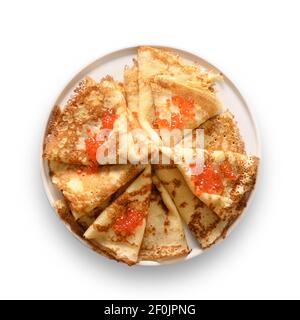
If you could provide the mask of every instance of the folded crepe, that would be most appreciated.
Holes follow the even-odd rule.
[[[229,151],[242,154],[246,154],[244,141],[241,137],[239,129],[235,120],[234,116],[231,112],[227,111],[210,119],[202,124],[199,128],[203,130],[204,136],[204,145],[206,150],[214,151],[217,150]],[[194,130],[194,138],[196,133]],[[197,140],[193,139],[193,143]]]
[[[128,149],[128,159],[133,163],[141,163],[145,160],[149,159],[150,154],[158,151],[158,148],[149,137],[147,133],[143,130],[139,122],[139,97],[138,74],[138,68],[137,61],[133,60],[132,66],[125,66],[124,73],[124,89],[125,91],[128,109],[128,128],[129,128],[127,137]]]
[[[155,171],[172,198],[181,216],[199,242],[202,248],[207,248],[226,235],[228,228],[233,224],[237,217],[229,217],[223,220],[198,198],[192,192],[181,173],[175,165],[165,166],[156,166]],[[202,124],[199,128],[204,130],[204,145],[205,149],[210,151],[219,150],[229,151],[238,153],[245,154],[245,147],[233,115],[228,111],[214,117]]]
[[[88,77],[81,81],[75,90],[75,94],[67,103],[62,111],[56,108],[49,123],[47,135],[45,141],[43,157],[48,160],[53,160],[73,164],[90,165],[96,163],[96,156],[98,147],[105,141],[106,136],[100,136],[101,129],[105,129],[116,132],[120,130],[127,117],[126,101],[124,95],[122,86],[108,76],[99,83]]]
[[[192,87],[213,92],[213,85],[215,81],[222,78],[220,75],[205,71],[198,66],[187,64],[178,56],[164,49],[143,46],[138,48],[138,74],[139,96],[139,118],[141,126],[145,129],[155,142],[159,144],[159,137],[153,130],[153,124],[156,118],[155,111],[153,107],[153,99],[150,81],[154,77],[158,75],[166,75],[175,77],[179,81],[185,81]]]
[[[139,96],[138,75],[138,68],[137,61],[133,59],[133,65],[131,66],[126,65],[124,71],[124,88],[126,96],[127,105],[129,109],[133,115],[135,119],[138,119],[139,105]]]
[[[222,220],[211,210],[192,193],[179,170],[174,166],[155,166],[155,172],[158,177],[174,202],[182,218],[189,228],[203,249],[207,248],[214,244],[218,240],[224,237],[231,223],[229,220]]]
[[[221,105],[214,93],[206,89],[191,87],[185,82],[180,81],[175,76],[158,75],[151,79],[150,80],[156,117],[155,126],[160,129],[164,128],[171,129],[194,129],[207,120],[221,112]]]
[[[233,218],[239,215],[246,205],[248,199],[250,194],[253,189],[255,184],[259,159],[255,156],[249,156],[232,152],[200,150],[199,154],[196,149],[193,149],[193,153],[194,160],[186,162],[184,161],[177,165],[191,190],[198,198],[218,215],[222,219]],[[201,156],[200,153],[202,153],[203,159],[203,164],[199,166],[194,164],[197,157]]]
[[[165,188],[155,175],[152,179],[154,184],[151,195],[149,210],[144,236],[139,255],[139,260],[152,260],[157,261],[165,259],[169,259],[177,257],[186,256],[190,251],[187,244],[180,216],[174,203]]]
[[[87,216],[82,221],[86,220],[90,217],[94,218],[93,210],[99,210],[99,207],[103,207],[114,193],[141,172],[144,166],[120,165],[100,166],[92,169],[88,166],[72,165],[55,161],[50,161],[49,166],[50,174],[52,181],[63,194],[68,201],[71,210],[75,218],[78,219]]]
[[[119,261],[123,261],[129,265],[133,265],[138,261],[138,257],[144,234],[149,206],[152,185],[151,172],[151,167],[149,164],[144,171],[127,189],[124,193],[120,196],[108,207],[103,211],[92,225],[88,229],[83,236],[92,243],[95,249]]]

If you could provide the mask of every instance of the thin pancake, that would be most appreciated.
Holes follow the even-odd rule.
[[[132,67],[126,65],[124,71],[124,88],[126,95],[127,105],[130,111],[132,112],[136,119],[138,118],[139,106],[139,98],[138,77],[138,67],[136,59],[135,61],[134,59]]]
[[[200,88],[194,88],[181,81],[174,77],[162,75],[157,75],[150,82],[152,91],[156,117],[156,125],[158,128],[181,129],[192,129],[196,128],[201,124],[212,117],[221,112],[221,106],[219,101],[216,97],[214,93],[206,89]]]
[[[141,127],[138,119],[139,111],[139,99],[138,76],[138,69],[137,62],[135,59],[131,67],[125,65],[124,74],[124,90],[125,90],[128,109],[128,113],[129,131],[127,136],[128,150],[128,159],[134,163],[140,162],[141,163],[143,159],[147,159],[150,153],[154,152],[157,148],[149,138],[147,134]]]
[[[232,113],[228,111],[223,113],[208,120],[198,128],[204,130],[204,137],[205,149],[212,151],[218,150],[229,151],[238,153],[242,154],[246,154],[244,141],[242,140],[239,129]]]
[[[70,165],[54,161],[50,161],[49,164],[50,174],[53,182],[62,192],[69,202],[72,212],[77,219],[85,215],[90,215],[94,209],[102,205],[108,200],[110,196],[116,192],[121,187],[136,176],[144,168],[141,166],[123,165],[101,166],[93,172],[89,172],[89,168],[84,166]]]
[[[228,229],[235,219],[228,219],[222,220],[210,209],[192,193],[182,175],[175,166],[157,166],[155,171],[174,201],[180,214],[189,227],[192,232],[199,242],[202,248],[207,248],[226,235]],[[233,116],[230,112],[226,112],[210,119],[199,127],[204,130],[204,143],[205,149],[213,151],[222,149],[226,151],[236,152],[245,154],[244,144]]]
[[[90,78],[85,78],[75,90],[74,96],[69,100],[59,116],[55,120],[55,125],[50,124],[49,132],[45,140],[44,152],[43,157],[48,160],[53,160],[73,164],[78,164],[89,165],[96,160],[91,158],[86,146],[86,139],[95,139],[95,144],[97,140],[94,137],[100,133],[100,128],[104,126],[102,119],[104,115],[111,122],[112,114],[116,120],[113,125],[113,129],[118,128],[120,122],[126,114],[126,103],[121,86],[110,77],[106,77],[99,84]]]
[[[259,159],[254,156],[249,156],[231,152],[217,151],[204,151],[204,163],[203,172],[193,173],[194,169],[188,161],[177,165],[193,193],[222,219],[234,218],[239,215],[246,205],[248,199],[250,194],[253,189],[255,184]]]
[[[153,131],[152,126],[155,119],[155,111],[153,107],[153,100],[151,88],[149,81],[155,76],[160,74],[172,76],[176,77],[177,80],[185,81],[187,80],[191,81],[190,85],[197,88],[205,89],[209,91],[213,91],[213,87],[214,81],[220,79],[220,75],[216,75],[212,73],[202,70],[199,66],[186,64],[179,56],[172,53],[167,50],[144,46],[138,48],[138,67],[139,97],[139,120],[141,125],[155,142],[159,143],[159,136]]]
[[[155,172],[173,200],[181,216],[189,228],[200,244],[203,249],[207,248],[213,244],[219,239],[225,236],[228,225],[228,221],[221,221],[217,215],[205,205],[192,193],[178,169],[174,166],[156,166]]]
[[[119,261],[123,261],[129,265],[135,264],[138,260],[138,256],[144,233],[149,206],[152,182],[151,177],[151,166],[148,166],[145,170],[128,188],[125,192],[100,214],[96,220],[85,233],[84,237],[89,240],[100,251]],[[122,230],[119,226],[120,222],[126,228],[128,223],[136,222],[135,227],[129,234],[124,234]],[[139,214],[141,219],[136,221],[135,218],[130,216],[130,211]]]
[[[152,180],[155,185],[152,190],[149,209],[144,237],[139,255],[139,260],[152,260],[156,261],[164,259],[168,259],[187,255],[189,251],[186,241],[181,219],[177,210],[177,209],[168,193],[164,187],[159,181],[157,177],[154,176]]]

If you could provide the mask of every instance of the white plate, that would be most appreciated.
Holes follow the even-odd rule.
[[[257,128],[253,117],[250,110],[241,94],[237,88],[227,76],[222,72],[224,76],[224,82],[216,84],[216,88],[217,94],[224,106],[232,111],[238,123],[241,133],[246,145],[247,153],[260,157],[260,142]],[[63,106],[70,96],[80,80],[82,80],[86,75],[98,80],[109,74],[117,80],[123,81],[123,72],[125,64],[130,64],[132,60],[137,55],[137,47],[131,47],[110,53],[98,59],[81,70],[66,86],[57,98],[49,111],[49,117],[52,109],[55,105]],[[163,262],[142,261],[138,265],[153,266],[170,263],[174,263],[180,260],[187,260],[199,255],[203,252],[189,230],[185,226],[186,235],[189,246],[192,250],[188,256],[183,258],[174,259]],[[48,167],[47,162],[42,160],[42,145],[41,148],[41,168],[42,178],[46,193],[53,209],[55,201],[62,197],[61,193],[54,187],[48,174]],[[198,63],[205,68],[221,72],[222,71],[195,54],[183,50],[167,47],[188,61]],[[44,139],[48,123],[45,123],[42,142]],[[86,244],[82,239],[75,235],[80,241]],[[244,211],[242,216],[246,213]]]

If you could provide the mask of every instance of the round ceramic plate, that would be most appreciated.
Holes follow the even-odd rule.
[[[225,108],[228,108],[235,116],[242,136],[245,142],[247,153],[260,157],[260,143],[257,128],[253,117],[250,110],[240,92],[230,79],[220,70],[211,64],[195,54],[184,50],[166,47],[176,53],[189,62],[196,62],[205,68],[223,73],[224,77],[224,82],[215,84],[217,95],[222,102]],[[54,102],[51,109],[49,107],[49,117],[52,109],[55,105],[64,106],[67,101],[80,80],[82,80],[86,75],[98,80],[107,75],[111,75],[117,80],[123,81],[123,74],[124,66],[131,63],[133,58],[137,56],[137,47],[130,47],[113,52],[101,57],[84,68],[76,75],[71,80],[66,86]],[[52,183],[48,173],[48,167],[47,162],[42,159],[42,145],[40,157],[41,161],[41,172],[45,190],[51,205],[54,208],[55,201],[62,198],[61,194]],[[189,246],[192,250],[190,254],[184,258],[174,259],[162,262],[142,261],[138,265],[152,266],[170,263],[175,263],[181,260],[187,260],[199,255],[204,252],[201,248],[188,229],[185,227],[186,236]],[[48,122],[48,120],[44,127],[43,137],[42,142],[44,139]],[[89,245],[76,235],[75,235],[82,242]],[[242,217],[245,213],[243,211]]]

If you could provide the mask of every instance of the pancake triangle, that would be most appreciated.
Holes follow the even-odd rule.
[[[67,103],[62,111],[56,109],[50,122],[45,142],[43,157],[47,160],[53,160],[72,164],[93,165],[96,161],[97,148],[104,142],[105,137],[99,137],[101,129],[106,129],[113,132],[120,130],[127,117],[126,101],[123,92],[122,86],[108,76],[99,83],[88,77],[83,80],[75,90],[75,94]]]
[[[200,88],[194,88],[183,82],[178,80],[174,77],[162,75],[159,75],[150,80],[156,117],[155,122],[155,127],[160,129],[164,128],[171,129],[194,129],[207,120],[221,112],[221,105],[214,93],[206,89]]]
[[[224,237],[229,227],[233,224],[237,217],[234,217],[221,220],[218,215],[207,206],[196,196],[193,193],[186,182],[183,176],[174,164],[169,166],[155,166],[155,172],[172,198],[181,216],[199,242],[203,249],[208,248],[218,240]],[[205,149],[211,151],[220,150],[229,151],[242,154],[245,154],[245,147],[238,128],[233,116],[230,112],[227,111],[215,117],[214,117],[202,124],[199,128],[204,130],[204,137]]]
[[[204,139],[205,149],[209,151],[222,150],[226,152],[228,151],[242,154],[246,154],[245,145],[234,117],[232,113],[228,111],[226,111],[210,119],[202,124],[199,128],[203,130],[204,135]],[[194,135],[195,135],[195,130],[193,131]],[[194,138],[193,141],[197,141]]]
[[[250,194],[254,187],[256,180],[257,170],[259,159],[254,156],[250,156],[232,152],[199,150],[193,149],[193,159],[187,162],[183,162],[177,165],[191,190],[196,196],[222,219],[232,218],[238,216],[244,208],[246,204]],[[199,166],[195,165],[195,160],[201,153],[203,158],[203,165]]]
[[[100,166],[91,171],[89,167],[77,165],[72,165],[55,161],[50,161],[49,166],[50,174],[52,181],[63,194],[69,203],[69,206],[75,218],[77,219],[91,214],[93,210],[105,204],[114,193],[140,173],[145,166],[121,165],[116,165]]]
[[[205,71],[197,65],[186,64],[179,56],[165,49],[143,46],[138,48],[138,74],[139,96],[139,120],[141,125],[156,143],[159,143],[159,136],[154,132],[153,127],[156,117],[152,92],[150,81],[156,76],[161,75],[174,77],[178,81],[187,83],[190,87],[213,93],[213,86],[215,81],[222,79],[221,75]]]
[[[133,60],[132,66],[125,66],[124,73],[124,90],[126,95],[126,99],[128,108],[128,115],[129,131],[127,135],[128,153],[128,158],[131,163],[147,163],[151,153],[158,152],[158,146],[154,144],[147,133],[142,128],[139,121],[139,97],[138,74],[138,68],[137,61]]]
[[[102,212],[96,220],[85,233],[84,237],[91,242],[95,249],[119,261],[125,262],[129,265],[133,265],[138,261],[138,257],[144,234],[149,206],[152,185],[151,174],[151,166],[147,166],[143,173],[128,187],[124,193],[120,196],[108,207]]]
[[[150,260],[157,261],[165,259],[169,259],[178,257],[185,256],[190,252],[186,241],[181,219],[176,207],[167,191],[156,176],[152,177],[154,185],[152,190],[149,209],[144,237],[139,255],[139,260]]]
[[[223,221],[211,210],[192,193],[179,170],[174,166],[156,166],[155,172],[156,174],[174,202],[183,220],[187,225],[203,249],[210,247],[214,243],[225,235],[229,225],[229,221]]]

